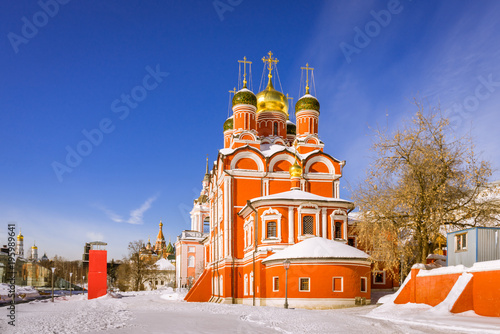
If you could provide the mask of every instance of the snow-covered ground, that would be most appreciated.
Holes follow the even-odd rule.
[[[126,293],[105,296],[94,300],[85,300],[86,296],[60,297],[53,303],[48,300],[32,302],[16,306],[16,330],[7,324],[7,307],[0,308],[0,333],[165,333],[169,332],[180,333],[350,333],[473,333],[500,333],[500,318],[481,317],[469,312],[461,315],[454,315],[444,311],[429,311],[430,307],[423,305],[395,305],[391,303],[391,296],[384,297],[385,304],[379,307],[373,305],[360,307],[331,310],[318,310],[286,309],[269,307],[255,307],[240,305],[223,305],[207,303],[188,303],[181,300],[185,294],[175,292],[171,290]]]

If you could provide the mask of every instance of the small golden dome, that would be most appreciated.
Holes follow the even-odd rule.
[[[21,231],[18,236],[17,234],[17,240],[23,240],[24,238],[24,237],[21,233]]]
[[[265,111],[275,111],[282,112],[288,115],[288,102],[286,96],[282,93],[274,89],[272,82],[270,77],[268,83],[268,84],[265,90],[262,91],[257,94],[257,113]]]
[[[302,173],[302,169],[300,165],[296,162],[290,167],[289,172],[291,177],[301,177]]]

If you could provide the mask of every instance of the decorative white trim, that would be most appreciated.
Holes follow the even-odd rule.
[[[316,229],[316,236],[320,236],[320,227],[319,214],[321,209],[316,204],[310,203],[304,203],[299,206],[298,211],[298,216],[299,222],[298,220],[299,226],[298,235],[300,240],[303,240],[305,235],[303,235],[302,231],[303,231],[302,227],[303,221],[303,215],[314,215],[315,217]]]
[[[335,209],[330,216],[330,221],[331,229],[330,227],[331,232],[332,240],[338,239],[339,238],[335,238],[335,220],[340,221],[342,221],[342,227],[343,231],[341,240],[346,240],[347,242],[347,213],[345,210],[339,209]]]
[[[288,240],[289,244],[294,244],[294,207],[292,206],[291,205],[288,209],[288,234],[289,238]]]
[[[335,175],[336,173],[335,168],[332,162],[327,158],[323,156],[315,156],[307,161],[303,171],[307,174],[311,173],[309,171],[309,170],[312,165],[317,162],[319,162],[324,163],[327,167],[329,171],[328,174]],[[315,174],[327,174],[325,173],[312,173]]]
[[[311,281],[310,277],[299,277],[298,288],[299,288],[299,292],[310,292],[311,288]],[[301,279],[307,279],[308,281],[308,290],[302,290],[301,287]]]
[[[360,287],[360,292],[368,292],[368,278],[366,277],[360,277],[360,282],[361,284],[364,280],[364,284],[361,286]]]
[[[335,292],[343,292],[343,277],[336,276],[338,277],[332,277],[332,291]],[[341,282],[341,286],[340,290],[335,290],[335,286],[334,281],[336,278],[340,278]]]
[[[372,284],[377,285],[382,285],[386,284],[386,272],[382,270],[378,270],[380,271],[373,271],[372,277],[373,275]],[[382,282],[376,282],[376,278],[377,274],[382,274],[382,278],[383,278]]]
[[[275,292],[278,292],[279,290],[279,276],[273,276],[272,279],[272,288],[273,290],[271,291]],[[275,280],[278,279],[278,288],[276,291],[275,286]]]
[[[279,211],[272,208],[267,209],[269,210],[264,211],[261,217],[262,226],[261,243],[268,243],[281,242],[281,223],[282,215]],[[267,221],[276,221],[277,224],[276,229],[276,237],[272,238],[267,238]]]
[[[238,161],[242,159],[248,158],[253,160],[257,164],[259,173],[260,172],[264,172],[264,164],[259,156],[255,153],[246,151],[247,152],[241,152],[239,153],[232,159],[230,169],[231,167],[231,170],[237,169],[235,167]],[[252,170],[251,170],[249,171],[256,172]]]
[[[272,158],[272,160],[270,161],[268,170],[271,172],[276,173],[285,173],[289,174],[289,171],[283,171],[275,172],[273,171],[274,169],[275,164],[281,161],[288,161],[292,166],[295,161],[294,157],[288,154],[279,154]]]

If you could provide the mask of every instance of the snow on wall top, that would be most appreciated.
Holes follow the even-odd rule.
[[[159,260],[154,264],[157,266],[158,270],[175,270],[175,266],[167,259],[163,258]]]
[[[370,256],[362,251],[341,242],[331,240],[320,237],[311,237],[276,253],[266,258],[263,262],[264,263],[275,260],[315,258],[354,259],[366,259]]]
[[[289,191],[283,192],[271,195],[260,197],[255,198],[251,200],[252,203],[258,200],[284,199],[301,200],[313,200],[320,201],[339,202],[352,203],[344,199],[325,197],[321,196],[307,192],[299,190],[291,190]]]
[[[261,144],[261,150],[262,154],[266,157],[270,157],[271,156],[277,152],[283,151],[287,151],[293,154],[296,154],[299,159],[302,160],[306,159],[309,156],[315,153],[320,152],[320,150],[314,150],[305,154],[301,154],[297,152],[296,151],[294,147],[287,147],[282,145],[272,144]],[[219,150],[220,153],[224,155],[229,155],[233,153],[236,149],[226,148],[224,148]]]

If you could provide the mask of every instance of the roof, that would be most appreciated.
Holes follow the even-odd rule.
[[[164,258],[162,258],[156,262],[155,265],[157,266],[158,270],[175,270],[175,266],[168,260]]]
[[[261,200],[285,199],[296,200],[322,201],[335,202],[339,202],[350,203],[352,202],[342,199],[338,198],[326,197],[321,196],[300,190],[292,190],[288,191],[266,196],[255,198],[249,201],[252,203]]]
[[[369,258],[368,254],[358,249],[341,242],[327,239],[320,237],[312,237],[305,240],[276,253],[266,258],[263,263],[277,260],[310,259],[360,259],[365,260]]]

